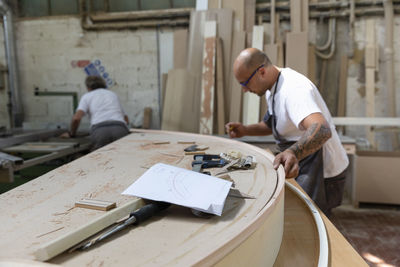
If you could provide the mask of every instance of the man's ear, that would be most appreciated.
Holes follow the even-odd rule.
[[[263,77],[266,73],[266,71],[264,67],[261,68],[257,71],[260,72],[260,73]]]

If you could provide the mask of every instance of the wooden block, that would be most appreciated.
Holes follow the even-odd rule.
[[[46,261],[50,259],[75,245],[89,237],[97,233],[102,230],[141,207],[144,205],[144,201],[141,199],[135,199],[111,211],[106,213],[98,218],[80,227],[74,231],[61,236],[58,238],[42,246],[33,253],[36,259],[40,261]]]
[[[156,141],[151,144],[153,144],[157,145],[164,144],[170,144],[170,142],[168,141]]]
[[[289,67],[301,73],[306,76],[308,76],[308,32],[291,32],[287,33],[286,54],[286,67]]]
[[[213,134],[214,101],[215,81],[215,65],[216,43],[216,21],[206,21],[205,26],[204,36],[203,63],[202,78],[201,85],[202,83],[201,90],[200,121],[199,128],[201,134]]]
[[[149,107],[145,107],[147,108],[144,108],[144,112],[142,128],[145,129],[150,129],[151,125],[152,111],[153,110]]]
[[[83,199],[75,203],[75,207],[78,207],[92,209],[98,210],[107,211],[116,207],[116,203],[114,202],[100,200],[94,199]]]
[[[195,141],[177,141],[177,144],[195,144]]]

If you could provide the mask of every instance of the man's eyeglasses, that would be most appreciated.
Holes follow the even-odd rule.
[[[264,67],[264,64],[263,64],[259,66],[251,75],[245,82],[240,82],[240,83],[243,87],[247,87],[247,85],[250,81],[251,79],[256,73],[260,68]]]

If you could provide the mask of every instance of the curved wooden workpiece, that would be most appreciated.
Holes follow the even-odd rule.
[[[119,207],[135,198],[121,195],[121,193],[152,165],[159,162],[190,169],[193,156],[185,156],[183,150],[189,144],[178,144],[179,141],[194,141],[198,144],[208,146],[207,154],[216,154],[235,150],[247,155],[254,155],[259,163],[254,170],[236,171],[229,174],[240,191],[256,197],[256,199],[242,199],[228,197],[221,217],[215,216],[209,219],[195,217],[188,208],[173,206],[139,226],[119,233],[87,251],[61,254],[48,262],[68,266],[128,266],[174,265],[185,266],[195,265],[242,266],[269,266],[273,264],[279,251],[283,232],[284,200],[284,172],[281,166],[276,173],[272,166],[273,155],[257,147],[233,140],[210,136],[173,132],[144,130],[134,132],[124,138],[61,167],[4,194],[0,195],[0,217],[2,222],[0,246],[0,259],[13,258],[28,260],[34,259],[33,252],[45,244],[103,215],[103,211],[74,208],[74,203],[83,198],[93,198],[116,202]],[[161,145],[162,141],[170,143]]]

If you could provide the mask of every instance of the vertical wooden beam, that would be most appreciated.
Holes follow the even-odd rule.
[[[301,22],[301,31],[306,32],[308,32],[309,26],[309,1],[307,0],[301,0],[302,7]]]
[[[346,95],[347,91],[347,80],[348,74],[347,76],[348,66],[348,59],[347,55],[342,55],[341,58],[340,67],[339,86],[339,90],[337,108],[337,116],[340,117],[345,117],[346,115],[346,105],[347,99]],[[344,126],[339,126],[338,128],[344,135]]]
[[[302,22],[302,17],[301,19],[302,9],[302,1],[300,0],[290,0],[290,18],[291,32],[301,32],[302,30],[302,26],[301,28]]]
[[[308,32],[291,32],[287,33],[286,54],[286,66],[291,68],[301,73],[306,76],[308,76],[308,52],[309,48],[308,43]]]
[[[260,97],[255,94],[249,92],[245,92],[247,93],[244,93],[243,102],[243,123],[247,125],[248,124],[258,123],[259,122],[260,102]],[[262,51],[264,47],[263,46],[263,30],[264,30],[263,26],[254,26],[253,30],[252,41],[252,47],[256,48]]]
[[[243,93],[240,85],[236,79],[232,70],[229,75],[230,75],[231,98],[230,103],[229,121],[236,122],[241,122],[242,97]],[[245,32],[241,31],[235,31],[233,35],[232,52],[231,62],[231,66],[233,65],[234,61],[239,54],[245,47],[245,42],[246,36]]]
[[[216,21],[205,21],[204,39],[203,60],[203,66],[201,84],[201,95],[200,116],[200,120],[199,129],[201,134],[213,134],[213,125],[214,103],[215,77],[215,67],[216,33]]]
[[[225,113],[224,94],[225,90],[224,89],[224,65],[223,67],[224,61],[222,49],[222,39],[218,37],[217,44],[217,64],[216,62],[217,68],[216,74],[217,80],[217,133],[222,136],[225,132],[224,128],[225,122]]]
[[[365,64],[366,86],[365,84],[366,92],[366,117],[375,117],[375,78],[376,58],[375,35],[375,21],[372,19],[368,19],[366,22],[366,42],[367,42],[365,50]],[[369,126],[367,129],[367,138],[371,145],[375,148],[375,135]]]

